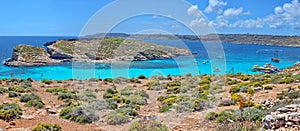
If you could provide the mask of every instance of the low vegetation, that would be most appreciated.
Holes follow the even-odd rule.
[[[159,122],[152,120],[143,120],[139,121],[136,121],[130,125],[132,126],[129,127],[129,131],[168,131],[168,127],[167,126],[162,124]]]
[[[21,114],[22,116],[22,111],[20,107],[18,106],[20,105],[14,104],[1,104],[0,107],[0,119],[1,119],[5,121],[10,121],[17,118],[20,118]]]
[[[55,124],[50,124],[40,123],[36,125],[32,130],[33,131],[62,131],[62,129],[59,125]]]

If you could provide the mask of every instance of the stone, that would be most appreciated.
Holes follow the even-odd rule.
[[[300,108],[300,105],[296,104],[293,104],[285,106],[287,108],[296,108],[294,109],[299,108]]]
[[[275,111],[277,111],[285,113],[291,110],[287,109],[289,108],[281,107],[283,108],[279,108]]]
[[[16,121],[11,121],[10,120],[9,125],[11,125],[15,126],[16,125]]]
[[[286,114],[278,114],[277,116],[277,120],[278,118],[281,119],[285,119]]]
[[[266,115],[262,122],[263,122],[263,127],[264,129],[268,129],[284,131],[291,131],[296,130],[294,131],[299,131],[300,123],[300,105],[298,104],[291,104],[293,105],[288,105],[284,107],[278,109],[274,112],[271,112],[271,115]]]
[[[286,125],[291,126],[295,123],[292,122],[287,122]]]
[[[48,109],[47,112],[50,114],[56,114],[57,112],[56,111],[52,109]]]
[[[21,118],[29,120],[33,120],[35,117],[32,115],[22,115]]]

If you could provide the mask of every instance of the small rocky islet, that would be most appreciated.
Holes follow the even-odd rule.
[[[38,66],[58,64],[69,61],[96,62],[103,62],[128,61],[143,61],[148,60],[169,59],[173,57],[187,55],[192,55],[188,50],[174,47],[166,46],[145,42],[134,40],[126,40],[118,38],[105,38],[101,39],[79,39],[61,40],[50,42],[45,44],[46,50],[43,49],[43,48],[21,44],[13,48],[12,57],[8,60],[4,62],[4,65],[11,66]]]

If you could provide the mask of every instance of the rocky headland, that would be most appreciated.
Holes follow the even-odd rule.
[[[57,64],[63,61],[59,60],[51,59],[50,56],[43,48],[32,46],[21,44],[13,48],[12,57],[4,63],[5,65],[10,66],[37,66],[53,64]]]
[[[50,42],[45,44],[46,50],[42,48],[26,45],[20,45],[16,46],[13,50],[11,59],[7,60],[3,65],[12,66],[37,66],[57,64],[68,61],[98,62],[130,61],[143,61],[147,60],[168,59],[179,56],[188,55],[192,54],[188,50],[184,49],[144,42],[133,40],[125,40],[118,38],[106,38],[102,39],[79,39],[61,40]]]

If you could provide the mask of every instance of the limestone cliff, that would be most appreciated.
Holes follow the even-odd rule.
[[[51,56],[42,48],[21,44],[13,48],[12,56],[9,60],[4,63],[5,65],[12,66],[38,66],[43,65],[56,64],[61,62],[61,61],[48,58]]]

